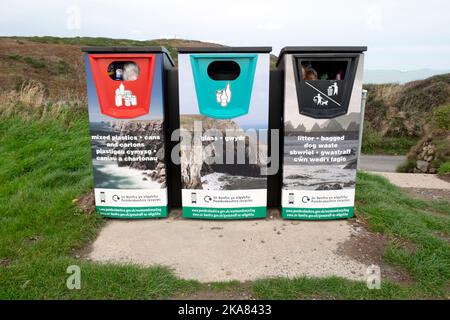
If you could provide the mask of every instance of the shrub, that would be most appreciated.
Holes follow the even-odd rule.
[[[50,72],[53,74],[58,75],[66,75],[70,74],[74,72],[73,68],[67,62],[63,60],[59,60],[55,65],[50,68]]]
[[[443,129],[450,130],[450,103],[449,105],[445,105],[435,108],[433,111],[432,117],[433,125],[438,128]]]
[[[414,168],[415,168],[417,163],[416,160],[412,159],[407,159],[404,163],[398,166],[396,170],[398,172],[406,173],[410,173],[413,172]]]
[[[370,123],[366,123],[364,127],[363,136],[362,147],[361,152],[364,154],[371,154],[375,153],[388,154],[406,154],[417,141],[417,140],[413,138],[401,137],[386,137],[379,131],[371,127]]]
[[[25,62],[29,65],[33,67],[34,68],[38,69],[42,69],[46,67],[46,63],[41,60],[36,59],[31,57],[24,57],[23,60]]]
[[[449,161],[442,163],[439,168],[438,171],[438,173],[439,175],[450,174],[450,161]]]
[[[85,100],[81,99],[74,99],[70,101],[63,101],[51,102],[46,99],[46,88],[42,83],[35,81],[27,81],[22,84],[19,90],[13,90],[1,93],[0,96],[0,119],[5,119],[11,117],[16,116],[24,120],[37,119],[35,120],[58,119],[65,121],[68,120],[76,114],[81,114],[86,113],[86,109]]]
[[[22,59],[22,56],[15,54],[11,55],[8,55],[7,57],[12,60],[19,61]]]

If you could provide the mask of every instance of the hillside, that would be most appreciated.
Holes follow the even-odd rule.
[[[4,90],[18,89],[25,81],[34,80],[41,82],[47,90],[48,95],[51,100],[67,100],[75,97],[85,97],[85,81],[84,66],[80,47],[87,45],[146,46],[165,46],[170,52],[176,63],[177,59],[176,47],[194,47],[199,46],[216,47],[221,45],[210,43],[178,39],[163,39],[147,41],[139,41],[120,39],[96,38],[67,38],[45,37],[0,37],[0,67],[2,71],[0,75],[0,87]]]
[[[180,39],[160,39],[143,41],[120,39],[78,37],[72,38],[41,37],[0,37],[0,86],[3,92],[21,88],[22,85],[30,80],[38,81],[44,86],[47,101],[85,101],[85,80],[84,67],[80,47],[85,45],[148,46],[165,46],[170,52],[173,58],[177,62],[176,47],[199,46],[216,47],[221,45],[212,43]],[[424,127],[428,122],[434,109],[439,106],[450,103],[450,73],[404,84],[376,84],[364,85],[369,92],[366,109],[363,153],[393,153],[406,154],[409,150],[424,134]],[[272,55],[271,60],[273,65],[277,57]],[[342,126],[346,127],[351,123],[347,123]],[[351,120],[358,122],[356,118]]]
[[[368,90],[368,98],[366,108],[365,118],[366,124],[386,137],[410,137],[414,138],[421,137],[424,132],[424,127],[429,121],[433,110],[437,107],[450,103],[450,74],[444,74],[435,76],[422,80],[410,82],[402,85],[397,84],[367,85],[363,86]]]
[[[2,71],[0,75],[0,87],[4,90],[19,89],[23,82],[32,79],[43,83],[51,100],[67,100],[74,96],[85,97],[85,78],[82,57],[81,46],[163,46],[168,49],[173,59],[177,64],[177,47],[220,47],[220,44],[180,39],[160,39],[143,41],[120,39],[80,37],[70,38],[46,37],[0,37],[0,67]],[[272,55],[270,63],[274,64],[276,57]]]
[[[443,74],[450,73],[450,69],[427,69],[420,69],[404,71],[399,70],[379,69],[372,69],[364,70],[364,83],[369,84],[377,84],[396,83],[403,84],[409,82],[428,78],[437,75]]]

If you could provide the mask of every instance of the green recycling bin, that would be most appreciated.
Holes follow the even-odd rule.
[[[263,172],[267,155],[267,143],[269,92],[270,47],[221,47],[217,48],[179,48],[179,98],[181,139],[180,150],[183,216],[189,218],[212,219],[232,219],[261,218],[266,216],[267,196],[267,178]]]

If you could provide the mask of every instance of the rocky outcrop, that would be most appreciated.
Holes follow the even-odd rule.
[[[344,169],[357,169],[357,159],[354,159],[350,161],[344,166],[343,170]]]
[[[145,121],[120,121],[108,123],[115,132],[121,136],[132,136],[138,138],[135,140],[128,140],[123,142],[130,142],[142,144],[142,147],[131,147],[126,149],[137,150],[150,150],[157,151],[148,156],[152,157],[156,157],[156,160],[148,161],[123,161],[118,160],[118,165],[121,167],[126,166],[144,171],[143,174],[143,180],[151,179],[160,183],[165,183],[165,164],[164,160],[165,154],[164,142],[163,125],[162,121],[158,120],[149,120]],[[145,139],[145,137],[159,137],[159,139]],[[116,147],[116,150],[124,148]]]
[[[156,181],[161,184],[161,188],[167,187],[166,186],[166,172],[165,165],[163,162],[159,162],[155,169],[147,171],[143,171],[143,178],[141,179],[145,180],[152,179],[150,180]]]
[[[418,147],[417,157],[416,162],[416,166],[413,170],[414,173],[433,173],[431,174],[437,173],[437,168],[433,164],[435,159],[436,151],[436,146],[432,142],[427,139],[420,145]]]
[[[339,190],[343,189],[342,185],[339,183],[331,183],[327,184],[322,184],[315,189],[316,190]]]
[[[438,169],[442,163],[449,161],[450,157],[450,131],[443,129],[429,129],[428,127],[426,136],[419,141],[411,150],[408,155],[405,164],[400,167],[399,171],[403,172],[426,173],[434,174],[438,172]]]
[[[234,154],[235,158],[232,164],[227,164],[225,156],[226,152],[226,143],[220,140],[220,136],[224,137],[229,136],[234,132],[239,136],[242,129],[232,120],[218,120],[198,115],[181,115],[180,122],[182,142],[180,146],[182,183],[184,188],[197,189],[202,189],[201,177],[212,172],[223,173],[252,177],[260,177],[262,165],[261,160],[267,153],[267,146],[251,143],[246,139],[244,145],[245,159],[244,164],[237,164],[236,156],[238,150],[238,143],[234,143]],[[194,122],[196,122],[202,134],[194,134]],[[219,141],[208,140],[211,137],[219,137]],[[182,137],[188,133],[189,137]],[[221,150],[217,149],[221,146]],[[212,161],[204,161],[208,159]]]

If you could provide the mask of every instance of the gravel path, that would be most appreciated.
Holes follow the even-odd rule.
[[[372,172],[373,174],[377,174],[385,177],[393,184],[403,188],[412,188],[433,189],[450,190],[450,183],[438,178],[437,175],[427,174],[396,173],[390,172]]]

